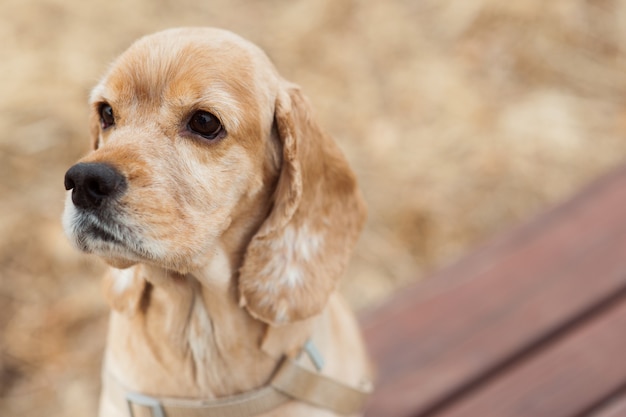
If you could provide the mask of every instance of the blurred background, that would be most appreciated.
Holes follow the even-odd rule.
[[[139,0],[130,1],[4,0],[0,4],[0,416],[82,416],[95,414],[99,384],[99,371],[108,311],[100,292],[101,262],[73,251],[63,236],[60,220],[64,197],[63,176],[66,169],[88,149],[86,100],[90,89],[104,72],[108,63],[137,37],[164,28],[187,25],[216,26],[233,30],[263,47],[286,78],[301,85],[315,107],[319,120],[341,145],[356,170],[370,209],[370,218],[341,289],[356,309],[371,307],[405,285],[454,260],[494,234],[575,193],[582,186],[626,159],[626,2],[617,0],[456,0],[342,0],[243,1]]]

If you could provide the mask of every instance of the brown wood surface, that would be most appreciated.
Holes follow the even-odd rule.
[[[470,395],[455,403],[441,413],[436,413],[437,417],[458,417],[481,416],[514,417],[568,417],[583,414],[620,388],[626,379],[626,360],[623,360],[626,350],[626,338],[623,333],[626,328],[626,303],[620,298],[620,303],[612,306],[608,311],[577,327],[575,332],[569,332],[541,349],[538,353],[518,362],[497,378],[483,385]]]
[[[588,413],[588,417],[622,417],[626,416],[626,391],[626,386],[617,395],[609,399],[595,409]]]
[[[523,365],[557,339],[569,340],[582,323],[594,322],[606,304],[619,303],[626,293],[626,167],[593,184],[570,201],[502,237],[456,264],[402,292],[379,309],[365,315],[362,321],[367,342],[378,367],[377,390],[368,409],[368,416],[433,416],[460,407],[483,389],[511,372],[510,368]],[[594,398],[585,400],[585,404],[600,401],[606,393],[591,391]],[[626,328],[616,330],[616,344],[626,339]],[[626,369],[619,372],[616,378],[626,380]],[[457,414],[457,415],[498,416],[499,414]],[[586,347],[593,352],[593,344]]]

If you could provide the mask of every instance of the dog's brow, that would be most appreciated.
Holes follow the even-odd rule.
[[[207,103],[213,109],[226,125],[226,130],[234,130],[239,128],[241,124],[242,113],[240,103],[226,89],[224,84],[220,83],[214,83],[210,88],[204,91],[202,100]]]
[[[105,88],[102,84],[98,84],[97,86],[92,89],[89,99],[90,102],[93,103],[100,101],[102,101],[102,97],[106,96],[105,95]]]

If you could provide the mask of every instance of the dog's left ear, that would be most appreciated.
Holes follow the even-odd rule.
[[[321,312],[346,267],[353,248],[366,217],[365,205],[357,185],[355,176],[335,142],[321,130],[312,117],[309,103],[297,86],[284,82],[275,104],[275,122],[282,149],[282,165],[271,212],[248,246],[239,278],[240,301],[253,316],[269,324],[278,325],[308,318]]]

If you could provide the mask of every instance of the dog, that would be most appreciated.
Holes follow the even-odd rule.
[[[317,416],[360,415],[365,397],[371,389],[371,370],[356,320],[336,289],[367,215],[355,176],[335,142],[317,125],[308,101],[298,86],[283,79],[262,50],[231,32],[210,28],[169,29],[140,39],[115,60],[90,96],[90,133],[93,150],[67,171],[64,183],[68,193],[62,222],[67,236],[79,250],[99,256],[110,266],[103,282],[104,294],[112,308],[104,360],[100,413],[102,417],[156,416]]]

